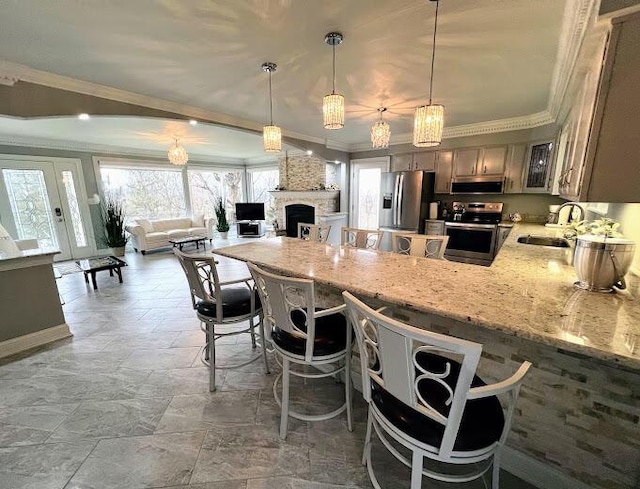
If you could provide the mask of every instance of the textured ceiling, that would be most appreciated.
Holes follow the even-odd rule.
[[[427,102],[429,63],[435,3],[424,0],[115,0],[95,2],[72,0],[3,0],[0,21],[0,58],[44,71],[264,123],[268,117],[267,80],[259,65],[266,60],[279,64],[274,77],[274,121],[290,132],[351,144],[366,141],[379,104],[389,107],[388,117],[394,134],[410,133],[413,107]],[[527,115],[546,110],[566,0],[441,0],[440,7],[433,101],[446,105],[446,126],[453,126]],[[337,48],[337,90],[346,96],[347,120],[344,130],[328,131],[321,126],[321,98],[331,90],[331,50],[323,41],[325,33],[336,30],[343,33],[346,41]]]

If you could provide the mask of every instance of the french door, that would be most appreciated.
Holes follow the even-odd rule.
[[[62,252],[54,257],[58,261],[89,256],[93,249],[88,233],[89,213],[86,196],[83,185],[80,163],[76,160],[54,159],[32,157],[28,159],[6,155],[0,157],[0,221],[14,239],[36,239],[41,247],[55,247]]]
[[[362,229],[378,229],[380,220],[380,214],[382,196],[381,191],[381,181],[382,173],[388,171],[389,167],[389,157],[373,158],[355,160],[351,160],[350,226]]]

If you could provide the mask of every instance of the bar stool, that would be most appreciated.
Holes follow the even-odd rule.
[[[393,234],[393,252],[401,254],[438,259],[444,259],[444,254],[450,237],[446,235],[399,234]]]
[[[492,488],[498,489],[500,450],[506,441],[520,388],[531,363],[525,361],[511,377],[503,381],[488,385],[475,375],[482,349],[480,344],[416,328],[384,316],[366,305],[348,292],[343,292],[349,319],[355,331],[360,353],[363,393],[368,406],[368,423],[362,463],[367,466],[371,482],[376,489],[382,489],[373,470],[371,455],[371,439],[373,430],[389,451],[399,460],[411,469],[411,489],[420,489],[423,476],[443,481],[460,483],[474,480],[492,469]],[[411,451],[410,459],[398,452],[387,437]],[[424,468],[424,458],[439,463],[434,467]],[[465,468],[450,472],[443,470],[447,465]],[[498,395],[505,397],[505,409],[501,404]]]
[[[298,237],[302,239],[320,242],[326,242],[328,238],[331,229],[331,225],[318,225],[306,223],[298,223]]]
[[[282,372],[274,381],[273,390],[276,401],[281,408],[280,437],[286,439],[289,416],[298,419],[308,421],[326,420],[337,416],[346,410],[348,429],[352,430],[351,386],[350,371],[350,357],[352,342],[352,331],[342,312],[345,308],[344,304],[330,309],[320,309],[315,307],[314,284],[312,280],[284,277],[267,272],[250,263],[248,267],[253,277],[263,305],[264,322],[277,358],[281,360]],[[333,411],[317,415],[311,415],[292,411],[289,407],[290,375],[311,379],[316,379],[334,376],[344,372],[345,390],[345,403]],[[318,367],[314,373],[301,370],[304,366]],[[278,396],[278,385],[282,380],[282,396]],[[295,364],[302,368],[291,368]]]
[[[378,250],[382,239],[383,231],[379,230],[369,230],[345,227],[341,227],[341,245],[349,247],[354,247],[364,249]]]

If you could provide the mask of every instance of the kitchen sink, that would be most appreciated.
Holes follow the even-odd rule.
[[[569,248],[570,244],[568,240],[564,238],[542,236],[530,235],[525,235],[518,237],[517,242],[519,243],[535,245],[540,246],[546,246],[562,248]]]

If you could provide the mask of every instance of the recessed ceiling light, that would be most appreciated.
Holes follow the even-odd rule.
[[[310,156],[313,154],[313,151],[311,150],[307,150],[306,153],[309,157]]]
[[[192,120],[189,120],[189,124],[193,126],[197,125],[198,123],[198,121],[194,119],[190,119]]]
[[[339,160],[335,160],[334,163],[336,164],[340,164],[340,161]]]
[[[85,121],[90,119],[90,115],[86,113],[82,113],[78,115],[78,119]]]

